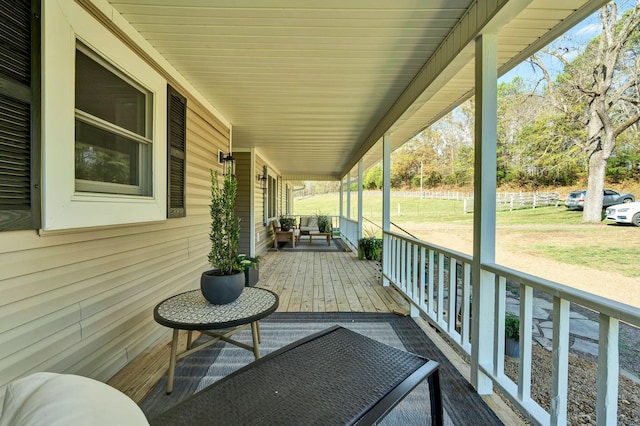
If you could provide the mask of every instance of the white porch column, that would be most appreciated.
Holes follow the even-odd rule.
[[[475,43],[475,149],[474,172],[474,223],[472,277],[472,307],[473,323],[471,361],[471,383],[481,395],[492,393],[492,383],[489,377],[479,370],[481,365],[488,371],[493,371],[494,321],[495,299],[495,283],[493,274],[481,270],[482,263],[495,263],[496,187],[496,149],[497,127],[497,36],[493,34],[484,34],[477,37]]]
[[[358,163],[358,231],[357,236],[358,242],[362,238],[363,234],[363,181],[363,164],[361,159]]]
[[[351,172],[348,173],[346,183],[347,187],[347,191],[346,197],[347,195],[347,207],[346,205],[347,211],[347,216],[346,216],[349,220],[351,217],[351,175],[350,177]]]
[[[340,229],[340,233],[344,235],[344,233],[346,229],[346,227],[344,223],[342,223],[342,219],[344,216],[344,207],[343,209],[344,195],[343,193],[344,189],[344,180],[345,179],[341,178],[339,188],[339,216],[340,224],[339,222]]]
[[[256,247],[257,239],[259,238],[258,234],[255,230],[256,216],[255,211],[256,213],[255,198],[256,185],[253,180],[249,186],[250,194],[249,200],[250,198],[250,218],[249,222],[251,226],[252,230],[249,234],[250,246],[249,252],[249,256],[254,257],[256,256]],[[256,173],[255,148],[250,148],[250,165],[251,175],[254,176],[259,173]]]
[[[389,134],[385,134],[383,137],[383,198],[382,225],[384,233],[390,231],[390,166],[391,144],[391,138]],[[390,286],[389,280],[384,277],[390,273],[391,258],[390,260],[390,243],[388,239],[383,237],[383,286]]]

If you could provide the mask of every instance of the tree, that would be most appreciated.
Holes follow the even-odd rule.
[[[565,69],[554,82],[547,67],[538,54],[532,57],[530,62],[541,70],[548,87],[549,93],[556,107],[585,132],[582,148],[588,164],[588,175],[587,194],[584,207],[583,222],[601,222],[601,217],[605,174],[607,163],[615,148],[618,136],[640,120],[640,78],[638,58],[638,26],[640,22],[640,0],[636,0],[635,4],[620,19],[616,3],[612,2],[603,7],[600,11],[602,30],[601,34],[590,42],[583,53],[570,62],[567,58],[570,51],[567,47],[560,45],[544,49],[543,52],[559,60]]]
[[[368,169],[363,175],[363,188],[371,190],[376,189],[381,189],[383,184],[383,173],[382,166],[379,164]]]

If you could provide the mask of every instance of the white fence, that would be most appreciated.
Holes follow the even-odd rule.
[[[496,194],[496,210],[507,210],[511,211],[515,209],[534,208],[541,206],[558,206],[560,199],[559,193],[555,192],[500,192]],[[469,197],[464,199],[464,212],[468,213],[473,211],[473,194]]]
[[[391,197],[404,198],[436,199],[460,201],[473,196],[473,192],[455,191],[391,191],[390,193]],[[381,196],[381,191],[363,191],[363,194],[368,195],[377,195]]]
[[[558,192],[503,192],[496,193],[496,208],[499,210],[507,210],[511,211],[515,209],[534,208],[541,206],[558,206],[560,202],[560,196]],[[465,213],[473,212],[473,204],[474,196],[473,192],[455,191],[390,191],[391,197],[396,198],[434,199],[443,200],[463,201],[463,208]],[[378,196],[382,196],[381,191],[363,191],[363,195]]]

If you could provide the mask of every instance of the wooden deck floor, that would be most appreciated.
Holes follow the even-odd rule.
[[[291,252],[268,252],[261,264],[259,286],[273,291],[280,296],[280,305],[278,311],[299,312],[388,312],[407,313],[408,305],[402,296],[390,287],[382,287],[380,266],[377,262],[359,260],[354,253],[328,252],[295,253]]]
[[[379,266],[376,262],[359,260],[354,253],[340,252],[284,252],[269,252],[261,258],[258,286],[274,291],[280,297],[279,312],[389,312],[408,315],[409,304],[393,287],[382,287]],[[121,391],[139,403],[166,372],[170,348],[170,336],[136,358],[107,383]],[[182,333],[182,337],[186,342],[186,333]],[[184,347],[185,342],[180,342],[180,347]]]

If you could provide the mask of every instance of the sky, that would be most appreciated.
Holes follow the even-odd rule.
[[[577,56],[591,39],[598,35],[601,31],[601,25],[599,15],[599,11],[596,12],[578,24],[565,34],[551,44],[556,43],[561,40],[563,44],[571,48],[571,51],[566,55],[566,59],[571,60]],[[518,75],[528,82],[534,82],[542,78],[542,73],[525,61],[520,64],[499,78],[499,82],[509,82]],[[558,60],[545,58],[545,62],[548,65],[551,72],[557,75],[562,69]],[[619,13],[622,13],[634,5],[634,0],[616,0]]]

